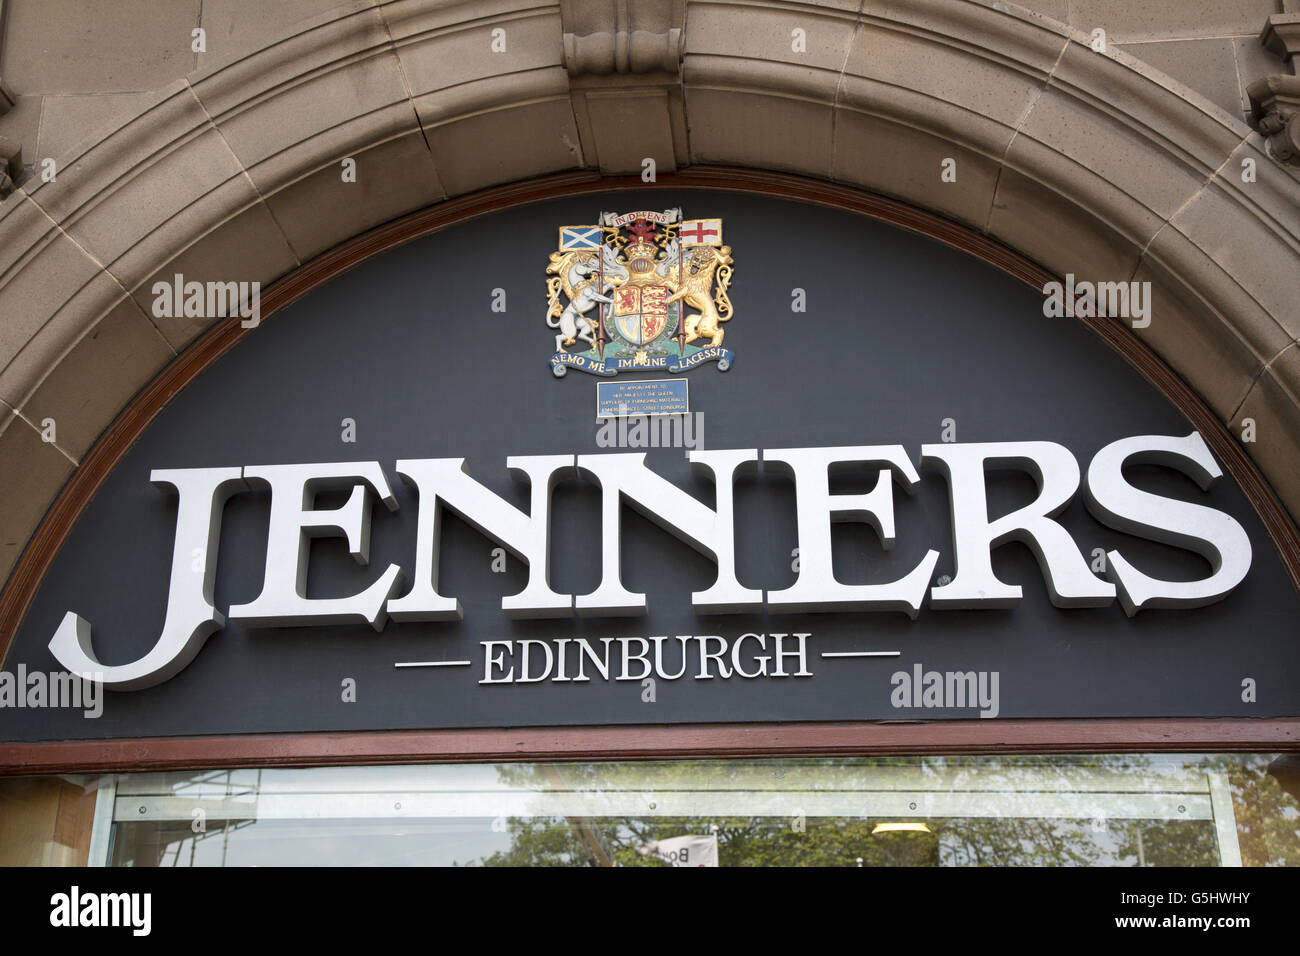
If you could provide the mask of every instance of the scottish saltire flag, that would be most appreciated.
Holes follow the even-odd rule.
[[[564,226],[560,227],[559,251],[586,250],[596,250],[600,248],[602,243],[601,227],[594,225],[588,226],[582,225],[580,226]]]

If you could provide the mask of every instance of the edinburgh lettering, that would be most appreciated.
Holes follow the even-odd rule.
[[[594,641],[581,638],[502,640],[481,641],[484,656],[482,684],[517,684],[542,682],[639,681],[650,679],[672,681],[686,677],[694,680],[767,678],[810,677],[807,643],[810,633],[747,633],[733,640],[714,635],[632,637],[602,638]]]

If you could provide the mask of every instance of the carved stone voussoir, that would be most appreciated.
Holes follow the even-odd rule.
[[[680,73],[685,10],[685,0],[657,3],[639,3],[634,0],[561,0],[561,15],[564,32],[564,62],[570,76],[591,75],[665,73]]]

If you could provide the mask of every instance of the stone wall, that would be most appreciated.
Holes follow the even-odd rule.
[[[57,157],[85,138],[111,130],[147,103],[148,94],[214,61],[255,50],[301,23],[344,5],[337,0],[105,0],[0,0],[7,26],[0,48],[0,77],[16,96],[16,106],[0,118],[0,140],[21,145],[24,165],[30,169],[39,157]],[[1240,119],[1251,116],[1245,87],[1264,76],[1296,70],[1262,45],[1259,37],[1270,14],[1300,14],[1300,0],[1141,0],[1024,0],[1019,5],[1090,34],[1102,28],[1110,42]],[[193,29],[204,29],[206,52],[193,52]]]

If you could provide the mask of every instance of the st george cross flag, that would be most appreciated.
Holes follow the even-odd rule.
[[[560,226],[559,252],[578,250],[595,250],[601,248],[602,238],[601,227],[594,225]]]
[[[647,843],[638,848],[638,853],[644,856],[653,856],[665,862],[672,867],[718,867],[718,846],[716,834],[705,836],[696,836],[690,835]]]
[[[694,219],[685,221],[681,224],[679,235],[684,246],[697,246],[701,245],[718,246],[722,245],[722,226],[721,219]]]

